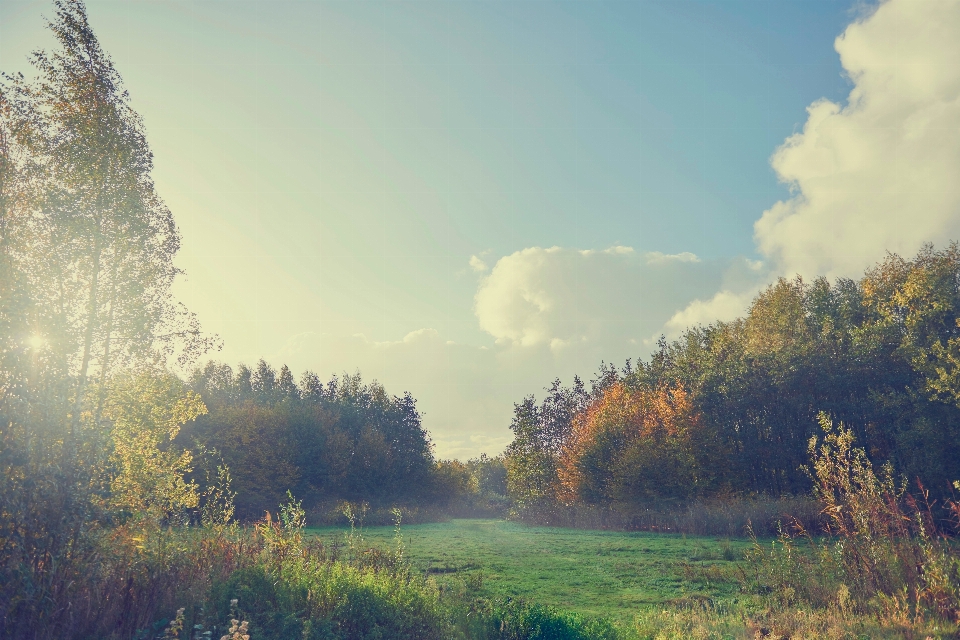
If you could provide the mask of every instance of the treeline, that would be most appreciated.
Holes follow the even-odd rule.
[[[508,490],[520,513],[548,519],[566,506],[588,505],[627,514],[730,494],[800,495],[810,492],[808,443],[819,433],[818,416],[821,412],[850,428],[875,465],[889,464],[895,476],[925,486],[934,498],[947,496],[960,471],[960,250],[956,242],[939,251],[928,245],[911,261],[892,254],[858,279],[779,280],[756,297],[744,318],[689,329],[673,343],[662,340],[652,358],[619,368],[603,365],[588,391],[578,378],[568,389],[556,381],[540,404],[531,396],[515,406],[514,439],[507,451]]]
[[[0,79],[0,638],[109,637],[111,626],[151,608],[136,578],[158,570],[147,561],[150,535],[188,519],[221,525],[232,517],[228,476],[216,475],[204,488],[189,479],[198,462],[192,452],[171,444],[181,426],[206,411],[200,398],[166,368],[166,363],[187,363],[213,344],[192,315],[172,298],[170,288],[178,272],[173,262],[180,240],[172,215],[153,188],[151,155],[142,123],[108,54],[99,45],[80,0],[55,1],[55,16],[47,23],[58,48],[31,54],[35,77],[5,74]]]
[[[364,383],[359,374],[334,377],[324,384],[315,373],[305,372],[297,383],[286,365],[278,372],[261,359],[254,369],[241,364],[235,372],[230,366],[212,361],[191,376],[189,385],[201,396],[209,412],[182,430],[178,439],[186,446],[217,452],[231,471],[236,492],[237,516],[256,519],[285,499],[287,490],[304,499],[307,509],[332,508],[340,501],[367,502],[374,507],[388,508],[400,503],[412,508],[450,501],[450,490],[436,475],[431,443],[411,394],[391,397],[378,382]]]
[[[505,468],[500,458],[483,458],[466,462],[434,460],[433,448],[412,395],[390,396],[378,382],[364,383],[359,373],[334,376],[324,383],[317,375],[307,370],[296,383],[290,369],[284,365],[279,372],[262,360],[253,369],[241,364],[235,371],[228,365],[212,361],[191,375],[189,386],[200,395],[209,412],[183,428],[177,440],[185,447],[211,452],[231,470],[238,517],[255,519],[285,500],[287,490],[302,499],[314,522],[329,517],[341,501],[368,503],[374,510],[388,510],[396,505],[435,516],[441,511],[463,514],[503,513]]]

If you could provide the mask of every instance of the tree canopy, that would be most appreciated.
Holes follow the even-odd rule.
[[[432,442],[422,426],[416,402],[409,393],[391,397],[379,383],[364,383],[360,374],[337,376],[322,384],[314,372],[305,372],[297,385],[286,365],[278,373],[262,359],[253,370],[240,364],[235,371],[228,365],[212,361],[195,371],[189,382],[210,411],[182,431],[179,439],[186,445],[195,442],[207,449],[216,449],[230,467],[238,493],[237,504],[239,516],[259,516],[279,503],[288,490],[306,499],[307,506],[344,500],[365,501],[381,506],[430,498],[433,463]]]
[[[576,408],[557,423],[530,397],[517,404],[513,424],[515,439],[508,449],[511,495],[522,508],[539,499],[541,509],[576,503],[602,505],[628,510],[720,492],[803,494],[810,490],[807,444],[817,433],[819,412],[847,425],[875,462],[888,463],[912,482],[919,480],[937,496],[950,494],[952,481],[960,476],[960,248],[955,242],[939,251],[928,245],[912,260],[891,254],[857,280],[777,280],[756,297],[744,318],[691,328],[671,343],[662,339],[652,358],[621,369],[602,366],[589,395],[577,380],[569,390],[554,382],[546,397],[577,397]]]

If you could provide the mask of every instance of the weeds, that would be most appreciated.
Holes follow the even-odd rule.
[[[394,507],[393,512],[395,518],[394,539],[394,560],[397,565],[402,565],[404,562],[404,556],[405,548],[401,529],[402,511]]]
[[[897,483],[889,466],[883,467],[878,475],[863,450],[853,446],[853,434],[842,426],[837,428],[822,414],[823,441],[811,440],[810,447],[815,494],[823,506],[827,535],[821,538],[814,537],[796,520],[790,530],[783,528],[778,539],[765,546],[756,541],[749,555],[758,587],[768,586],[784,607],[803,602],[822,609],[841,605],[853,613],[871,615],[892,626],[909,626],[927,619],[960,622],[960,556],[955,545],[938,525],[926,490],[918,484],[919,498],[907,493],[903,485]],[[956,514],[957,506],[949,505]]]
[[[4,618],[4,636],[37,638],[95,638],[263,640],[286,638],[473,638],[510,640],[656,638],[945,638],[956,632],[960,605],[960,563],[954,543],[942,530],[922,488],[915,498],[886,471],[876,472],[848,432],[825,421],[823,440],[811,443],[812,470],[828,536],[811,534],[798,517],[771,542],[756,541],[740,569],[711,563],[740,555],[728,539],[715,546],[696,545],[681,567],[685,581],[693,590],[661,607],[640,611],[630,628],[516,599],[485,600],[482,568],[440,586],[433,577],[410,572],[399,510],[394,512],[394,540],[381,549],[368,546],[364,539],[364,505],[343,505],[351,528],[343,543],[347,551],[303,534],[305,515],[300,502],[289,494],[287,503],[252,527],[210,523],[206,526],[173,528],[136,522],[88,531],[78,540],[76,563],[46,575],[43,593],[23,595],[54,604],[45,610],[20,609],[19,618]],[[715,585],[739,583],[745,591],[736,599],[696,593]],[[601,555],[618,549],[600,546]]]

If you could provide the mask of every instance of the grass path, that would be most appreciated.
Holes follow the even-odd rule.
[[[638,609],[679,601],[706,598],[736,598],[737,563],[750,541],[636,532],[588,531],[528,526],[508,521],[470,519],[402,527],[406,555],[416,569],[435,575],[438,581],[454,584],[461,579],[482,585],[481,594],[490,597],[522,597],[586,614],[599,615],[629,623]],[[392,548],[395,534],[391,527],[363,528],[365,545]],[[337,528],[316,528],[309,531],[328,542],[343,539],[348,530]]]

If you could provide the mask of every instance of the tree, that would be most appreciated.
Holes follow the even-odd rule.
[[[326,500],[363,500],[382,507],[397,502],[411,503],[429,498],[435,469],[429,436],[423,428],[415,400],[408,393],[392,397],[378,382],[364,383],[359,374],[334,377],[324,385],[315,374],[305,371],[297,388],[288,366],[282,366],[278,375],[262,360],[254,372],[240,364],[236,376],[228,366],[211,361],[191,374],[191,387],[201,395],[211,412],[185,428],[178,439],[183,447],[198,441],[207,449],[216,449],[228,464],[237,490],[237,514],[242,517],[256,517],[272,507],[290,490],[303,497],[311,509]]]
[[[36,51],[31,59],[38,72],[38,80],[20,91],[44,125],[36,147],[45,168],[42,200],[28,222],[34,244],[24,255],[23,269],[50,334],[58,337],[58,346],[65,365],[74,377],[72,431],[78,427],[89,386],[94,381],[98,391],[91,413],[96,421],[104,403],[109,373],[119,367],[177,353],[183,363],[212,344],[201,335],[195,318],[171,298],[170,288],[178,271],[172,262],[181,242],[172,215],[155,191],[151,176],[153,159],[138,115],[109,56],[103,51],[89,23],[82,0],[56,0],[56,17],[48,25],[61,47],[52,53]]]
[[[207,412],[199,395],[189,389],[172,374],[154,371],[145,371],[137,374],[122,374],[114,383],[104,405],[103,415],[112,425],[111,439],[113,447],[111,461],[115,471],[110,484],[112,505],[127,515],[159,522],[198,506],[199,496],[196,485],[184,479],[192,470],[192,453],[171,446],[182,426]]]
[[[177,271],[172,261],[180,242],[172,216],[155,192],[151,178],[152,160],[141,122],[108,55],[99,47],[81,0],[55,1],[55,17],[47,24],[57,43],[55,51],[34,53],[35,81],[4,74],[0,89],[0,544],[0,585],[19,591],[14,601],[0,594],[0,603],[18,602],[20,616],[58,616],[65,608],[49,599],[52,584],[71,584],[87,553],[97,553],[94,532],[112,503],[110,484],[112,472],[124,468],[113,488],[121,501],[144,493],[147,482],[133,481],[135,468],[166,467],[167,478],[181,477],[148,503],[183,503],[189,492],[181,485],[185,459],[168,456],[170,443],[137,440],[142,422],[131,418],[134,405],[119,413],[110,391],[111,381],[122,369],[147,366],[174,357],[182,364],[210,343],[201,335],[195,318],[173,300],[169,291]],[[1,627],[14,620],[0,610]]]
[[[23,103],[16,100],[7,87],[0,85],[0,407],[9,412],[8,401],[17,397],[27,381],[27,362],[29,358],[29,318],[32,308],[24,278],[17,261],[18,251],[22,246],[22,219],[30,210],[28,177],[29,153],[24,143],[25,131],[28,127]]]
[[[291,371],[287,365],[283,365],[280,372],[277,382],[277,389],[279,392],[281,398],[295,398],[299,396],[299,390],[296,385]]]
[[[694,408],[690,395],[680,386],[651,388],[643,386],[631,388],[621,382],[607,387],[575,420],[573,430],[561,453],[558,468],[562,499],[566,504],[582,503],[633,508],[669,501],[678,501],[702,494],[709,488],[713,473],[709,457],[711,443],[706,440],[702,418]]]

